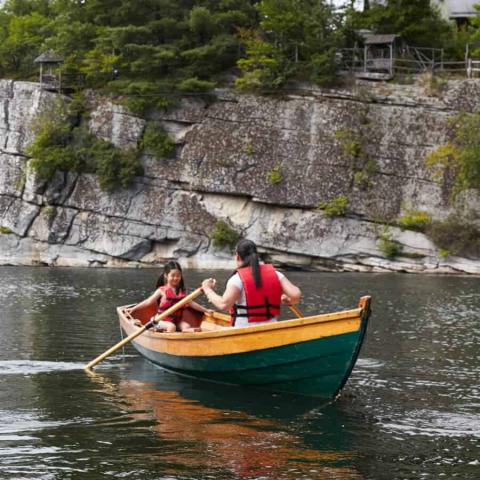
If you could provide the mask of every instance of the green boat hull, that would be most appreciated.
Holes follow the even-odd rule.
[[[284,392],[326,398],[334,398],[346,382],[357,359],[366,329],[366,320],[365,318],[359,331],[312,340],[279,347],[219,356],[177,356],[147,349],[140,344],[134,343],[138,351],[152,362],[170,371],[198,379],[236,385],[248,386],[278,392]]]

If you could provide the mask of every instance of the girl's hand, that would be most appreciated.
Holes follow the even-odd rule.
[[[214,312],[214,310],[210,309],[205,309],[204,314],[208,316],[213,316]]]

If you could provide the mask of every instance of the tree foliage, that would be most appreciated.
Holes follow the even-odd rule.
[[[149,0],[138,2],[127,0],[8,0],[0,11],[0,74],[15,78],[34,78],[38,69],[32,62],[34,58],[50,48],[64,57],[63,70],[71,75],[85,77],[85,86],[108,88],[131,97],[147,91],[153,107],[156,100],[153,94],[173,93],[181,86],[183,90],[190,85],[197,91],[211,88],[223,72],[235,66],[241,47],[237,32],[239,28],[249,28],[255,24],[257,13],[251,0]],[[144,91],[134,94],[135,89]]]
[[[363,12],[354,11],[352,7],[337,11],[330,0],[147,0],[140,2],[128,0],[7,0],[0,10],[0,75],[12,78],[34,79],[38,70],[32,59],[50,48],[64,57],[64,79],[82,77],[86,87],[104,88],[117,94],[140,111],[167,104],[172,95],[184,93],[190,88],[196,93],[207,90],[225,78],[225,73],[241,74],[237,84],[242,89],[267,90],[280,87],[290,81],[310,81],[320,85],[328,85],[336,80],[335,52],[337,48],[352,46],[359,28],[368,28],[378,33],[397,33],[412,45],[428,47],[448,47],[451,56],[459,56],[471,35],[469,28],[456,33],[451,25],[442,19],[429,0],[388,0],[382,4],[368,1]]]
[[[466,38],[465,42],[472,42],[474,46],[472,54],[476,57],[480,56],[480,49],[479,45],[480,37],[480,2],[474,4],[474,7],[477,11],[477,15],[471,19],[470,24],[466,26],[462,31],[462,36]]]
[[[292,79],[312,81],[320,85],[331,83],[335,77],[335,49],[342,45],[344,39],[341,14],[336,13],[329,2],[322,0],[263,0],[256,5],[261,20],[255,30],[247,32],[241,37],[246,50],[246,58],[239,60],[238,65],[243,75],[237,82],[238,87],[245,89],[267,89],[280,86]]]

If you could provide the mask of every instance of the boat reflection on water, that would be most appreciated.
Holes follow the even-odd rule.
[[[162,461],[172,465],[182,464],[184,469],[213,474],[219,471],[229,474],[229,478],[269,478],[296,479],[302,477],[350,480],[363,478],[355,467],[356,454],[348,449],[344,431],[337,416],[322,413],[323,408],[336,408],[319,406],[318,400],[260,392],[243,391],[239,388],[182,379],[142,361],[141,365],[133,362],[139,369],[122,372],[122,378],[112,379],[95,373],[92,378],[99,383],[105,383],[105,388],[111,392],[113,386],[122,409],[129,405],[129,415],[135,422],[150,422],[150,428],[158,437],[159,441],[177,445],[177,449],[166,448],[162,453]],[[313,440],[305,440],[305,429],[312,435],[312,428],[318,427]],[[178,470],[167,472],[172,475],[179,474]],[[156,379],[152,380],[152,369],[156,375]]]

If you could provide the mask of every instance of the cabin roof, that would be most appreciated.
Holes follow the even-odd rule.
[[[398,36],[399,35],[391,34],[380,34],[376,35],[371,35],[365,38],[365,39],[364,43],[368,45],[379,44],[384,44],[393,43]]]
[[[36,58],[34,59],[34,63],[62,63],[64,59],[53,51],[49,49],[49,51],[43,53]]]

